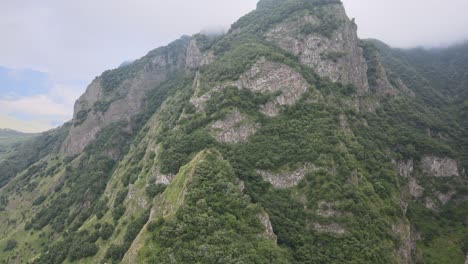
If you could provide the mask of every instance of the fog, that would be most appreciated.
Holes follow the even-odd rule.
[[[0,127],[8,127],[7,118],[26,123],[32,120],[47,120],[43,127],[51,127],[70,118],[72,113],[73,102],[84,90],[87,84],[104,70],[117,67],[123,62],[141,57],[150,50],[174,40],[182,35],[189,35],[199,32],[219,33],[224,31],[237,19],[255,8],[257,0],[173,0],[169,1],[155,0],[106,0],[94,1],[90,0],[74,1],[50,0],[35,1],[29,0],[5,0],[0,2],[0,29],[2,40],[0,44],[0,65],[8,69],[14,75],[15,71],[27,69],[47,75],[49,86],[48,91],[34,97],[27,97],[29,93],[7,98],[0,97],[0,116],[5,116],[0,121]],[[359,26],[359,37],[364,38],[377,38],[395,47],[434,46],[446,45],[464,40],[468,37],[468,24],[465,13],[468,8],[468,0],[405,0],[343,0],[349,16],[355,18]],[[33,115],[43,102],[48,102],[48,107],[52,109],[50,115]],[[4,87],[4,89],[14,90],[19,87]]]

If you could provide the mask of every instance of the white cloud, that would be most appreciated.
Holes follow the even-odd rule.
[[[61,117],[63,118],[70,117],[70,110],[67,105],[53,101],[51,98],[46,95],[36,95],[38,96],[25,97],[9,101],[7,100],[0,100],[0,108],[2,112],[10,114],[19,114],[17,113],[25,114],[33,116],[42,116]]]
[[[361,38],[375,38],[397,47],[432,46],[448,45],[468,39],[468,25],[466,15],[466,10],[468,10],[468,0],[391,0],[342,0],[350,17],[355,17],[359,28],[359,34]]]
[[[196,1],[182,0],[91,0],[73,1],[51,0],[36,1],[24,0],[0,1],[0,30],[2,38],[0,45],[0,65],[20,69],[28,68],[47,73],[52,81],[48,92],[30,97],[11,97],[0,102],[0,114],[12,117],[25,115],[38,120],[44,118],[64,121],[71,117],[74,101],[85,89],[84,83],[88,83],[103,71],[117,66],[124,61],[141,57],[150,50],[165,44],[185,34],[194,34],[203,29],[225,28],[255,7],[257,0],[200,0]],[[394,46],[407,47],[419,45],[433,46],[454,42],[468,37],[468,25],[465,14],[468,7],[468,0],[392,0],[343,0],[350,17],[355,17],[359,27],[359,35],[363,38],[378,38]]]

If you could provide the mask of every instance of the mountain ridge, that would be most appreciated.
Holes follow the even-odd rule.
[[[0,204],[0,232],[5,235],[0,241],[0,261],[7,263],[194,263],[416,263],[420,262],[463,263],[468,250],[466,221],[468,193],[466,173],[467,162],[467,124],[463,122],[467,109],[462,97],[452,106],[443,85],[431,75],[433,71],[417,52],[393,50],[374,41],[358,40],[357,27],[347,16],[340,1],[261,0],[256,10],[240,19],[226,35],[208,37],[203,35],[185,36],[169,45],[150,52],[140,60],[104,73],[95,79],[75,105],[73,120],[62,127],[45,133],[32,145],[25,145],[16,157],[29,153],[26,162],[12,166],[11,160],[0,164],[9,173],[1,175]],[[464,93],[463,57],[458,56],[457,67],[433,66],[444,76],[456,76],[451,95]]]

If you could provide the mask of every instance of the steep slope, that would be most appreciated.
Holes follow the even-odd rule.
[[[417,56],[392,49],[378,42],[357,40],[356,25],[346,16],[341,2],[330,0],[261,0],[257,9],[236,22],[227,34],[215,37],[199,35],[184,37],[166,47],[156,49],[141,59],[97,77],[76,104],[73,122],[50,133],[52,142],[8,174],[0,194],[0,234],[0,260],[9,263],[240,263],[463,263],[468,247],[467,210],[466,145],[460,144],[467,136],[462,114],[453,115],[464,103],[453,104],[453,99],[467,91],[463,77],[452,79],[450,92],[444,92],[444,83],[433,79]],[[452,69],[464,67],[462,56]]]

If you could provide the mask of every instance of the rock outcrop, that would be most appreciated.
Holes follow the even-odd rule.
[[[341,225],[336,223],[326,224],[314,223],[313,225],[313,229],[318,232],[321,233],[327,233],[337,235],[343,235],[347,232],[346,231]]]
[[[319,216],[327,218],[334,217],[339,217],[343,216],[343,213],[335,209],[335,207],[339,204],[336,202],[332,202],[320,201],[318,204],[318,209],[316,210],[316,214]]]
[[[269,61],[262,57],[248,70],[240,76],[239,80],[227,82],[214,87],[209,91],[202,95],[196,95],[191,99],[191,103],[195,106],[198,111],[202,111],[206,102],[210,99],[213,93],[222,91],[227,87],[237,87],[240,89],[247,89],[256,92],[268,94],[279,94],[260,108],[260,111],[267,116],[272,117],[279,115],[282,106],[288,105],[292,105],[297,102],[310,86],[302,75],[287,65],[281,63]]]
[[[203,59],[203,55],[197,46],[195,41],[189,37],[184,37],[164,47],[154,50],[140,60],[111,71],[106,72],[91,83],[84,94],[76,101],[74,109],[73,124],[67,137],[61,148],[61,152],[71,156],[81,153],[88,144],[95,140],[98,133],[105,127],[117,121],[128,121],[138,113],[142,113],[147,105],[145,100],[148,92],[158,86],[170,77],[171,73],[182,70],[192,70],[198,68]]]
[[[415,198],[419,198],[422,197],[424,190],[424,188],[418,184],[416,179],[414,177],[410,177],[409,180],[408,184],[409,190],[410,195]]]
[[[287,188],[295,186],[304,178],[307,172],[317,170],[317,168],[311,164],[306,164],[296,170],[292,171],[288,170],[276,172],[272,172],[261,170],[257,170],[257,174],[258,173],[267,181],[271,183],[274,187],[281,188]]]
[[[424,174],[435,177],[445,177],[460,176],[460,174],[457,161],[449,158],[443,158],[432,156],[425,156],[421,161],[422,169]]]
[[[215,122],[210,126],[215,137],[219,142],[228,143],[238,143],[247,141],[248,138],[256,132],[258,125],[249,120],[249,117],[241,113],[238,109],[234,109],[231,113],[226,116],[223,120],[219,120]]]
[[[358,46],[357,28],[356,24],[347,17],[344,7],[340,4],[328,4],[316,7],[316,9],[320,16],[316,15],[314,11],[295,19],[294,17],[278,24],[266,33],[266,38],[281,48],[294,54],[300,58],[301,63],[312,68],[316,73],[322,77],[326,77],[335,82],[354,85],[357,89],[359,94],[364,94],[368,92],[369,88],[367,73],[368,67],[363,55],[363,50]],[[328,34],[319,33],[315,29],[326,28]]]
[[[408,159],[410,160],[405,160],[396,162],[396,166],[399,177],[400,176],[407,178],[411,177],[412,173],[413,175],[414,167],[414,163],[413,159]]]
[[[269,216],[266,212],[262,211],[258,216],[259,219],[261,223],[265,228],[265,230],[263,234],[263,236],[276,242],[277,242],[277,237],[274,232],[273,229]]]
[[[411,228],[410,224],[402,221],[398,223],[392,225],[392,231],[398,236],[400,240],[400,244],[397,251],[397,262],[400,264],[406,264],[413,263],[413,253],[416,249],[416,242],[413,237]]]
[[[268,93],[281,93],[277,97],[262,107],[261,112],[268,116],[277,116],[280,110],[280,106],[287,105],[292,105],[299,100],[301,96],[305,93],[310,85],[306,81],[301,74],[284,64],[269,61],[263,58],[253,65],[248,71],[241,75],[240,79],[236,84],[239,88],[248,89],[255,92]]]

